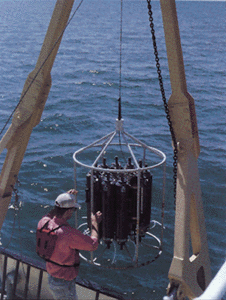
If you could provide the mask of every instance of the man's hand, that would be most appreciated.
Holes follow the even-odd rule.
[[[98,225],[102,220],[102,214],[99,210],[95,215],[92,212],[91,215],[91,225],[92,223],[91,232],[91,236],[96,237],[94,238],[98,238]]]
[[[94,216],[92,212],[91,214],[91,221],[93,221],[93,219],[99,224],[102,220],[102,213],[100,211],[96,212],[96,213]]]
[[[78,192],[77,190],[73,189],[72,189],[67,192],[67,193],[76,195]]]

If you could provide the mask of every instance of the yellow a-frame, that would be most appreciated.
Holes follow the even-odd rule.
[[[160,0],[162,12],[170,76],[171,84],[172,94],[168,102],[170,116],[178,147],[177,182],[176,205],[175,227],[174,238],[174,254],[169,273],[170,284],[169,291],[174,287],[178,288],[177,293],[177,299],[185,299],[185,296],[191,299],[201,294],[205,290],[211,279],[210,262],[209,258],[207,240],[201,195],[201,191],[197,161],[200,150],[194,100],[187,90],[183,59],[176,8],[175,0]],[[189,252],[192,247],[192,253]]]

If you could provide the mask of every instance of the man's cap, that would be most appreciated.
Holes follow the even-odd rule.
[[[55,202],[55,206],[62,208],[81,208],[81,204],[80,206],[76,201],[76,198],[74,194],[65,193],[61,193],[56,199]]]

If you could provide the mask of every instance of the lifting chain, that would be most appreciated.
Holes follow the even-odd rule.
[[[174,149],[174,153],[173,160],[174,160],[173,165],[173,169],[174,177],[173,175],[174,193],[174,206],[176,202],[176,190],[177,170],[177,163],[178,151],[176,139],[172,124],[169,113],[168,105],[166,99],[161,72],[159,60],[157,48],[155,33],[153,19],[153,15],[152,11],[151,0],[147,0],[150,25],[152,37],[154,52],[159,82],[161,94],[162,94],[162,99],[163,101],[166,114],[166,118],[167,118],[170,131],[173,143]]]

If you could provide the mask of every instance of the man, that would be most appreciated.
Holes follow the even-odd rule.
[[[91,236],[84,235],[78,230],[70,226],[67,222],[72,216],[74,210],[80,208],[80,205],[76,201],[77,190],[71,190],[66,193],[60,194],[55,201],[55,208],[40,220],[38,224],[38,230],[45,228],[51,230],[55,229],[54,232],[57,236],[57,241],[56,239],[54,250],[50,258],[46,263],[46,267],[48,274],[48,278],[50,289],[53,295],[54,299],[68,299],[73,300],[78,299],[77,297],[75,285],[75,280],[78,274],[79,268],[79,250],[95,251],[98,247],[98,224],[101,222],[102,216],[101,212],[97,212],[95,215],[91,214],[91,222],[92,226],[91,231]]]

